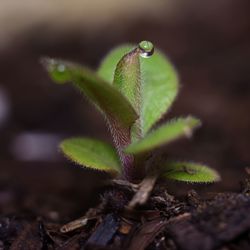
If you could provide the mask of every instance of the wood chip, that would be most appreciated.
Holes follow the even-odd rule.
[[[158,177],[158,174],[148,175],[140,184],[140,187],[128,205],[128,209],[132,209],[136,207],[138,205],[142,205],[146,203],[155,185],[156,181]]]

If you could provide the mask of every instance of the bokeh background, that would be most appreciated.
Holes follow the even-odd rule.
[[[188,186],[181,184],[169,183],[169,190],[178,195],[192,188],[206,192],[215,191],[239,191],[241,181],[246,177],[245,169],[250,163],[250,0],[244,0],[177,0],[126,0],[94,0],[90,1],[80,0],[24,0],[20,1],[0,0],[0,213],[14,213],[27,212],[49,217],[56,220],[60,217],[66,220],[82,213],[86,208],[95,204],[98,199],[98,194],[102,189],[98,181],[106,176],[73,165],[64,159],[57,150],[57,145],[62,138],[77,135],[91,136],[109,141],[110,137],[102,117],[70,86],[58,86],[52,83],[39,63],[39,58],[44,55],[65,58],[96,68],[105,54],[115,45],[126,42],[138,42],[142,40],[149,40],[167,54],[179,72],[182,86],[180,95],[168,116],[193,114],[202,119],[204,125],[195,135],[191,141],[182,140],[163,149],[175,158],[195,160],[209,164],[220,172],[223,179],[218,185]]]

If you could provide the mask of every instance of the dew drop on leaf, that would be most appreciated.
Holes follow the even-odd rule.
[[[41,61],[44,66],[49,72],[52,79],[58,83],[64,83],[70,80],[70,77],[68,69],[67,71],[67,66],[59,61],[51,58],[43,58],[42,61]]]
[[[140,56],[144,58],[147,58],[153,55],[154,51],[154,45],[149,41],[141,41],[138,46],[140,50]]]
[[[61,64],[57,65],[57,71],[62,72],[66,71],[65,70],[65,65]]]

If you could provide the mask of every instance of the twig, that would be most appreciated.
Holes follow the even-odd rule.
[[[128,205],[128,209],[132,209],[138,205],[142,205],[146,203],[155,185],[155,183],[158,177],[158,173],[157,175],[156,173],[145,177],[143,181],[139,184],[139,189],[133,197],[131,201],[130,201]]]
[[[65,233],[67,233],[75,230],[84,226],[88,223],[89,220],[97,219],[102,211],[105,205],[103,201],[100,205],[95,208],[90,208],[85,215],[85,216],[79,218],[64,225],[60,228],[60,232]]]
[[[98,216],[92,217],[82,216],[84,217],[79,218],[64,225],[60,228],[60,232],[65,233],[69,233],[67,232],[73,231],[86,225],[87,225],[88,221],[94,219],[98,218],[96,217]]]
[[[134,184],[127,181],[118,179],[113,179],[115,180],[111,180],[109,183],[117,185],[131,190],[135,192],[138,191],[139,187],[139,185],[138,184]]]

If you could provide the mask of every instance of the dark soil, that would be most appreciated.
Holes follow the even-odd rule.
[[[223,249],[242,250],[250,248],[250,182],[246,181],[241,193],[220,193],[207,195],[201,198],[195,191],[189,191],[187,195],[180,200],[168,194],[165,187],[158,185],[145,205],[136,209],[129,210],[124,206],[133,195],[133,191],[120,186],[107,187],[99,205],[95,208],[89,210],[83,227],[67,232],[61,230],[63,224],[57,222],[62,220],[58,214],[51,212],[44,217],[24,213],[19,217],[15,215],[0,216],[0,249],[22,250],[37,250],[56,249],[60,250],[87,249],[128,249],[132,250],[155,249],[173,249],[191,250],[198,249],[202,250]],[[5,193],[6,198],[11,194]],[[4,198],[3,193],[0,198]]]

